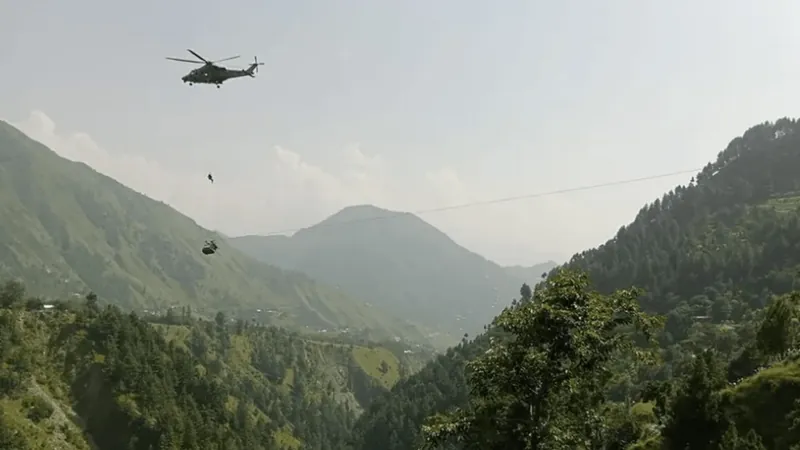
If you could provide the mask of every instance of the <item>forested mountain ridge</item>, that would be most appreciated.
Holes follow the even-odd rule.
[[[0,239],[0,279],[19,278],[27,283],[34,294],[45,296],[81,295],[90,290],[124,308],[138,310],[162,310],[168,306],[191,306],[194,312],[211,317],[218,310],[248,319],[255,316],[262,322],[314,330],[367,330],[375,337],[403,336],[420,341],[426,340],[416,328],[375,308],[369,308],[337,289],[320,284],[300,273],[290,272],[258,262],[229,246],[225,239],[199,227],[194,221],[162,203],[150,199],[79,163],[68,161],[4,122],[0,122]],[[200,251],[204,241],[215,237],[222,248],[218,254],[206,258]]]
[[[513,298],[523,281],[536,282],[544,269],[528,280],[530,272],[523,268],[508,270],[459,245],[444,233],[413,214],[394,212],[368,205],[347,207],[316,225],[299,231],[292,236],[246,236],[230,239],[231,243],[252,256],[273,265],[303,272],[316,279],[339,286],[346,292],[409,321],[426,325],[435,331],[449,333],[456,343],[464,333],[476,333]]]
[[[52,448],[77,449],[227,449],[341,449],[347,445],[349,429],[364,405],[413,369],[424,355],[413,354],[399,346],[364,345],[333,340],[316,342],[277,328],[227,320],[220,312],[213,322],[192,318],[187,310],[170,310],[169,314],[146,321],[111,306],[101,309],[95,296],[46,306],[38,299],[26,296],[20,283],[9,282],[0,288],[0,448],[22,450]]]
[[[797,321],[797,302],[786,300],[762,322],[764,306],[774,304],[775,295],[787,294],[799,286],[800,249],[800,124],[795,120],[784,119],[755,126],[733,141],[686,186],[680,186],[640,211],[632,224],[622,227],[616,236],[598,248],[575,255],[568,264],[549,273],[548,280],[567,268],[588,270],[593,287],[604,293],[636,286],[645,289],[639,300],[645,311],[666,315],[665,330],[658,335],[661,363],[651,370],[618,370],[606,396],[615,401],[659,398],[684,412],[666,412],[689,422],[686,408],[669,402],[691,402],[685,394],[694,389],[708,401],[735,403],[724,412],[744,436],[750,429],[762,436],[767,449],[788,449],[799,437],[788,432],[792,426],[792,399],[800,397],[800,365],[790,355],[797,342],[797,330],[788,325]],[[488,338],[482,336],[437,358],[418,374],[397,385],[391,393],[377,400],[357,422],[357,450],[396,450],[416,448],[424,420],[435,413],[466,404],[469,390],[464,372],[467,362],[490,347]],[[685,449],[675,440],[675,428],[666,428],[628,449]],[[765,447],[716,447],[721,442],[699,438],[687,448],[716,450]],[[774,320],[784,325],[771,327],[782,330],[777,351],[764,342]],[[716,353],[699,368],[697,354],[712,348]],[[653,402],[635,404],[637,412]],[[657,390],[648,380],[664,383]],[[760,367],[778,364],[757,374]],[[380,438],[391,430],[393,438]],[[727,387],[725,378],[738,385]],[[690,438],[690,429],[679,431]]]
[[[575,255],[566,266],[587,269],[600,291],[609,291],[621,286],[637,285],[648,289],[643,301],[649,309],[661,312],[671,311],[690,295],[703,295],[715,297],[733,284],[739,285],[751,306],[764,306],[764,290],[779,294],[790,290],[800,264],[800,254],[796,251],[800,236],[797,224],[800,204],[800,126],[796,120],[783,119],[754,127],[733,141],[686,186],[680,186],[641,210],[632,224],[621,228],[615,237],[600,247]]]

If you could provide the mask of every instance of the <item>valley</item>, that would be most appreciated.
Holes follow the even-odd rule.
[[[800,442],[800,327],[800,252],[800,122],[782,119],[749,128],[691,180],[647,204],[605,244],[576,254],[566,264],[545,263],[531,267],[502,267],[464,248],[416,216],[365,205],[350,207],[290,237],[214,237],[226,248],[212,259],[202,257],[197,246],[211,234],[172,209],[134,192],[83,165],[68,161],[0,122],[0,276],[6,281],[0,292],[0,448],[131,449],[324,449],[375,450],[523,448],[630,450],[795,450]]]
[[[165,436],[175,436],[177,448],[208,448],[206,443],[220,441],[243,448],[294,449],[312,447],[340,448],[345,442],[350,425],[378,392],[384,392],[422,366],[431,355],[406,351],[398,345],[309,339],[292,332],[239,320],[231,325],[221,312],[213,322],[195,318],[186,310],[144,321],[110,306],[101,310],[95,299],[53,303],[54,308],[48,310],[25,294],[24,286],[8,282],[0,291],[0,352],[2,395],[0,399],[0,445],[19,445],[1,448],[124,448],[132,442],[145,446],[163,444]],[[309,419],[307,410],[319,411],[322,422]]]
[[[451,345],[458,342],[464,334],[475,334],[518,295],[519,287],[525,282],[534,283],[557,264],[551,262],[528,268],[522,267],[504,268],[460,246],[442,232],[412,214],[386,210],[369,205],[347,207],[316,225],[297,232],[291,236],[247,236],[232,238],[230,244],[260,261],[289,270],[297,270],[326,283],[337,286],[373,306],[391,313],[409,322],[421,324],[429,329],[428,338]]]

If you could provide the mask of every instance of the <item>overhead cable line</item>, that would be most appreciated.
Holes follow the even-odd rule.
[[[649,176],[615,181],[543,192],[486,200],[480,201],[476,201],[428,209],[406,212],[394,212],[385,215],[337,222],[325,222],[314,225],[314,227],[346,225],[351,223],[390,219],[410,213],[416,215],[420,215],[479,206],[509,202],[542,197],[573,192],[590,190],[613,186],[630,184],[673,176],[700,172],[703,168],[696,168]],[[279,235],[296,232],[310,227],[300,227],[261,234],[262,236]]]

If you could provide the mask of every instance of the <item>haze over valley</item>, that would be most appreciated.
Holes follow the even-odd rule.
[[[800,450],[800,150],[798,30],[799,3],[780,0],[763,6],[742,0],[653,4],[629,0],[589,3],[323,2],[103,2],[97,1],[0,4],[0,57],[9,66],[0,93],[0,449],[138,450]]]
[[[783,119],[751,128],[694,177],[645,207],[605,245],[577,254],[564,266],[502,267],[466,249],[418,217],[365,205],[350,207],[292,236],[226,237],[204,229],[170,207],[135,192],[82,164],[66,160],[6,123],[0,123],[1,275],[9,280],[0,290],[1,351],[6,363],[0,443],[26,449],[38,445],[114,448],[124,445],[167,445],[171,436],[181,436],[183,448],[196,448],[202,441],[226,442],[238,448],[412,448],[418,440],[435,444],[461,437],[424,418],[460,405],[480,411],[477,401],[509,401],[466,396],[465,363],[502,375],[523,366],[501,353],[514,347],[501,326],[530,327],[531,334],[549,332],[552,311],[572,317],[562,325],[570,336],[584,336],[588,357],[562,355],[576,382],[622,364],[638,364],[616,337],[588,338],[612,330],[622,310],[658,336],[651,350],[666,360],[605,381],[602,400],[589,403],[611,427],[635,427],[627,439],[610,433],[601,439],[659,448],[706,437],[692,434],[693,415],[663,417],[653,406],[677,409],[699,388],[721,398],[711,406],[733,423],[710,418],[712,438],[787,450],[800,436],[792,423],[794,394],[798,306],[793,289],[798,263],[791,247],[799,238],[796,169],[800,163],[799,122]],[[770,401],[783,431],[736,411],[761,411],[764,382],[778,387]],[[196,245],[211,236],[224,248],[217,255],[202,255]],[[158,425],[135,422],[141,403]],[[72,380],[97,375],[95,392]],[[548,364],[526,368],[539,377],[552,376]],[[81,361],[74,375],[60,375],[66,361]],[[163,416],[174,407],[187,411],[193,419]],[[434,351],[454,342],[464,332],[461,344],[436,357]],[[484,420],[455,411],[449,420]],[[644,292],[616,291],[621,286],[644,286]],[[623,398],[639,399],[626,413]],[[509,430],[503,442],[522,440]],[[709,384],[695,386],[699,377],[711,377]],[[308,415],[311,408],[321,412],[316,422]],[[98,414],[99,403],[115,414]],[[480,334],[481,321],[494,324]],[[581,420],[564,411],[564,420]],[[749,431],[739,438],[739,423]],[[203,403],[219,410],[199,409]],[[64,421],[72,415],[83,422]]]

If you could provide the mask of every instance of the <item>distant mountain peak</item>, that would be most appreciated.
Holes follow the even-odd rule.
[[[374,212],[378,213],[395,212],[395,211],[390,210],[373,205],[369,204],[360,204],[358,205],[353,205],[347,206],[341,209],[337,214],[356,212]]]
[[[321,224],[327,222],[335,222],[359,220],[366,220],[397,215],[411,215],[410,213],[390,210],[381,208],[370,204],[363,204],[361,205],[354,205],[345,207],[319,223]]]
[[[256,258],[273,265],[303,272],[318,280],[341,287],[343,291],[393,312],[397,317],[414,319],[414,323],[423,323],[437,332],[459,337],[479,330],[516,296],[524,280],[537,281],[548,267],[541,268],[531,275],[530,268],[521,268],[522,275],[518,276],[458,244],[443,232],[412,213],[393,211],[370,205],[355,205],[344,208],[321,222],[296,233],[289,239],[280,240],[254,237],[234,238],[231,243]]]

